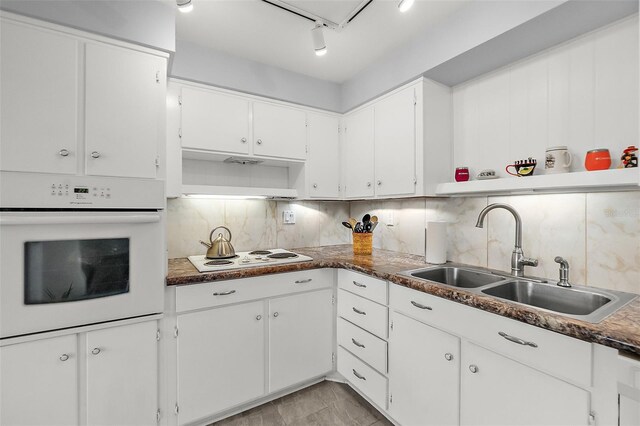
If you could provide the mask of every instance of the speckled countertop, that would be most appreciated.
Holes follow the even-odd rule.
[[[590,323],[490,297],[468,292],[463,289],[427,282],[399,275],[398,272],[427,266],[423,257],[384,250],[374,249],[373,254],[369,256],[354,256],[351,244],[294,249],[293,251],[312,257],[314,261],[272,266],[266,266],[208,273],[201,273],[185,258],[173,259],[169,260],[169,271],[166,285],[171,286],[250,277],[263,275],[321,268],[341,268],[364,273],[400,285],[421,291],[556,332],[583,340],[615,348],[636,355],[640,355],[640,298],[635,299],[618,311],[597,324]]]

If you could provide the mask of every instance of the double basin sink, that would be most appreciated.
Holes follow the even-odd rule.
[[[590,288],[581,286],[562,287],[539,280],[515,277],[485,270],[449,266],[418,269],[403,272],[399,274],[414,278],[464,289],[473,293],[486,295],[537,308],[593,323],[599,322],[635,298],[636,296],[628,293]]]

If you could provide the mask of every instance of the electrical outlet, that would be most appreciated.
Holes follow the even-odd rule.
[[[394,212],[391,210],[389,210],[386,214],[386,222],[385,220],[386,226],[394,226]]]
[[[296,222],[295,216],[295,212],[291,210],[286,210],[284,211],[283,212],[283,223],[286,224],[295,224]]]

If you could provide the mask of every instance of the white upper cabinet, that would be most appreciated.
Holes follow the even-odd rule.
[[[373,107],[368,107],[351,114],[345,116],[345,131],[343,153],[342,158],[344,159],[343,168],[345,191],[346,198],[371,197],[374,195],[374,111]]]
[[[255,155],[303,160],[306,159],[306,113],[302,110],[260,102],[253,102],[253,133],[254,145],[253,149]]]
[[[95,175],[150,178],[156,178],[156,162],[158,154],[158,141],[164,131],[164,101],[166,94],[166,66],[163,58],[122,48],[98,44],[86,44],[86,120],[85,124],[86,146],[86,162],[87,174]]]
[[[336,198],[340,196],[340,152],[339,117],[315,113],[308,113],[308,138],[309,150],[307,164],[308,171],[307,178],[309,196],[315,198]]]
[[[182,147],[186,149],[212,150],[247,155],[249,154],[250,123],[249,119],[250,109],[249,99],[200,89],[184,87],[181,94],[182,104]]]
[[[7,171],[22,171],[52,173],[75,174],[78,154],[78,67],[79,42],[71,37],[13,22],[1,20],[0,71],[2,89],[0,125],[1,132],[0,169]]]
[[[405,195],[415,194],[416,187],[416,115],[415,111],[416,99],[416,87],[409,87],[376,103],[374,107],[375,113],[374,130],[375,173],[376,196]]]

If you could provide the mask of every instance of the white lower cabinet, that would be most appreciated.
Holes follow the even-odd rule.
[[[333,367],[332,356],[334,335],[333,329],[332,288],[318,291],[269,300],[269,392],[273,392],[331,371]]]
[[[77,339],[76,335],[63,336],[6,346],[0,349],[0,425],[78,425],[78,391],[77,384],[78,362]]]
[[[264,358],[265,350],[264,307],[262,301],[185,314],[178,317],[178,386],[179,420],[180,424],[188,423],[261,396],[264,392]]]
[[[0,425],[73,425],[77,424],[100,425],[153,425],[157,424],[158,402],[158,358],[157,321],[148,321],[97,330],[7,345],[0,348],[0,389]]]
[[[457,425],[459,421],[460,342],[459,338],[400,314],[393,312],[389,343],[389,387],[390,399],[389,412],[398,423],[405,426],[438,425]]]
[[[469,342],[463,341],[461,366],[460,425],[589,425],[590,393],[587,391]]]

